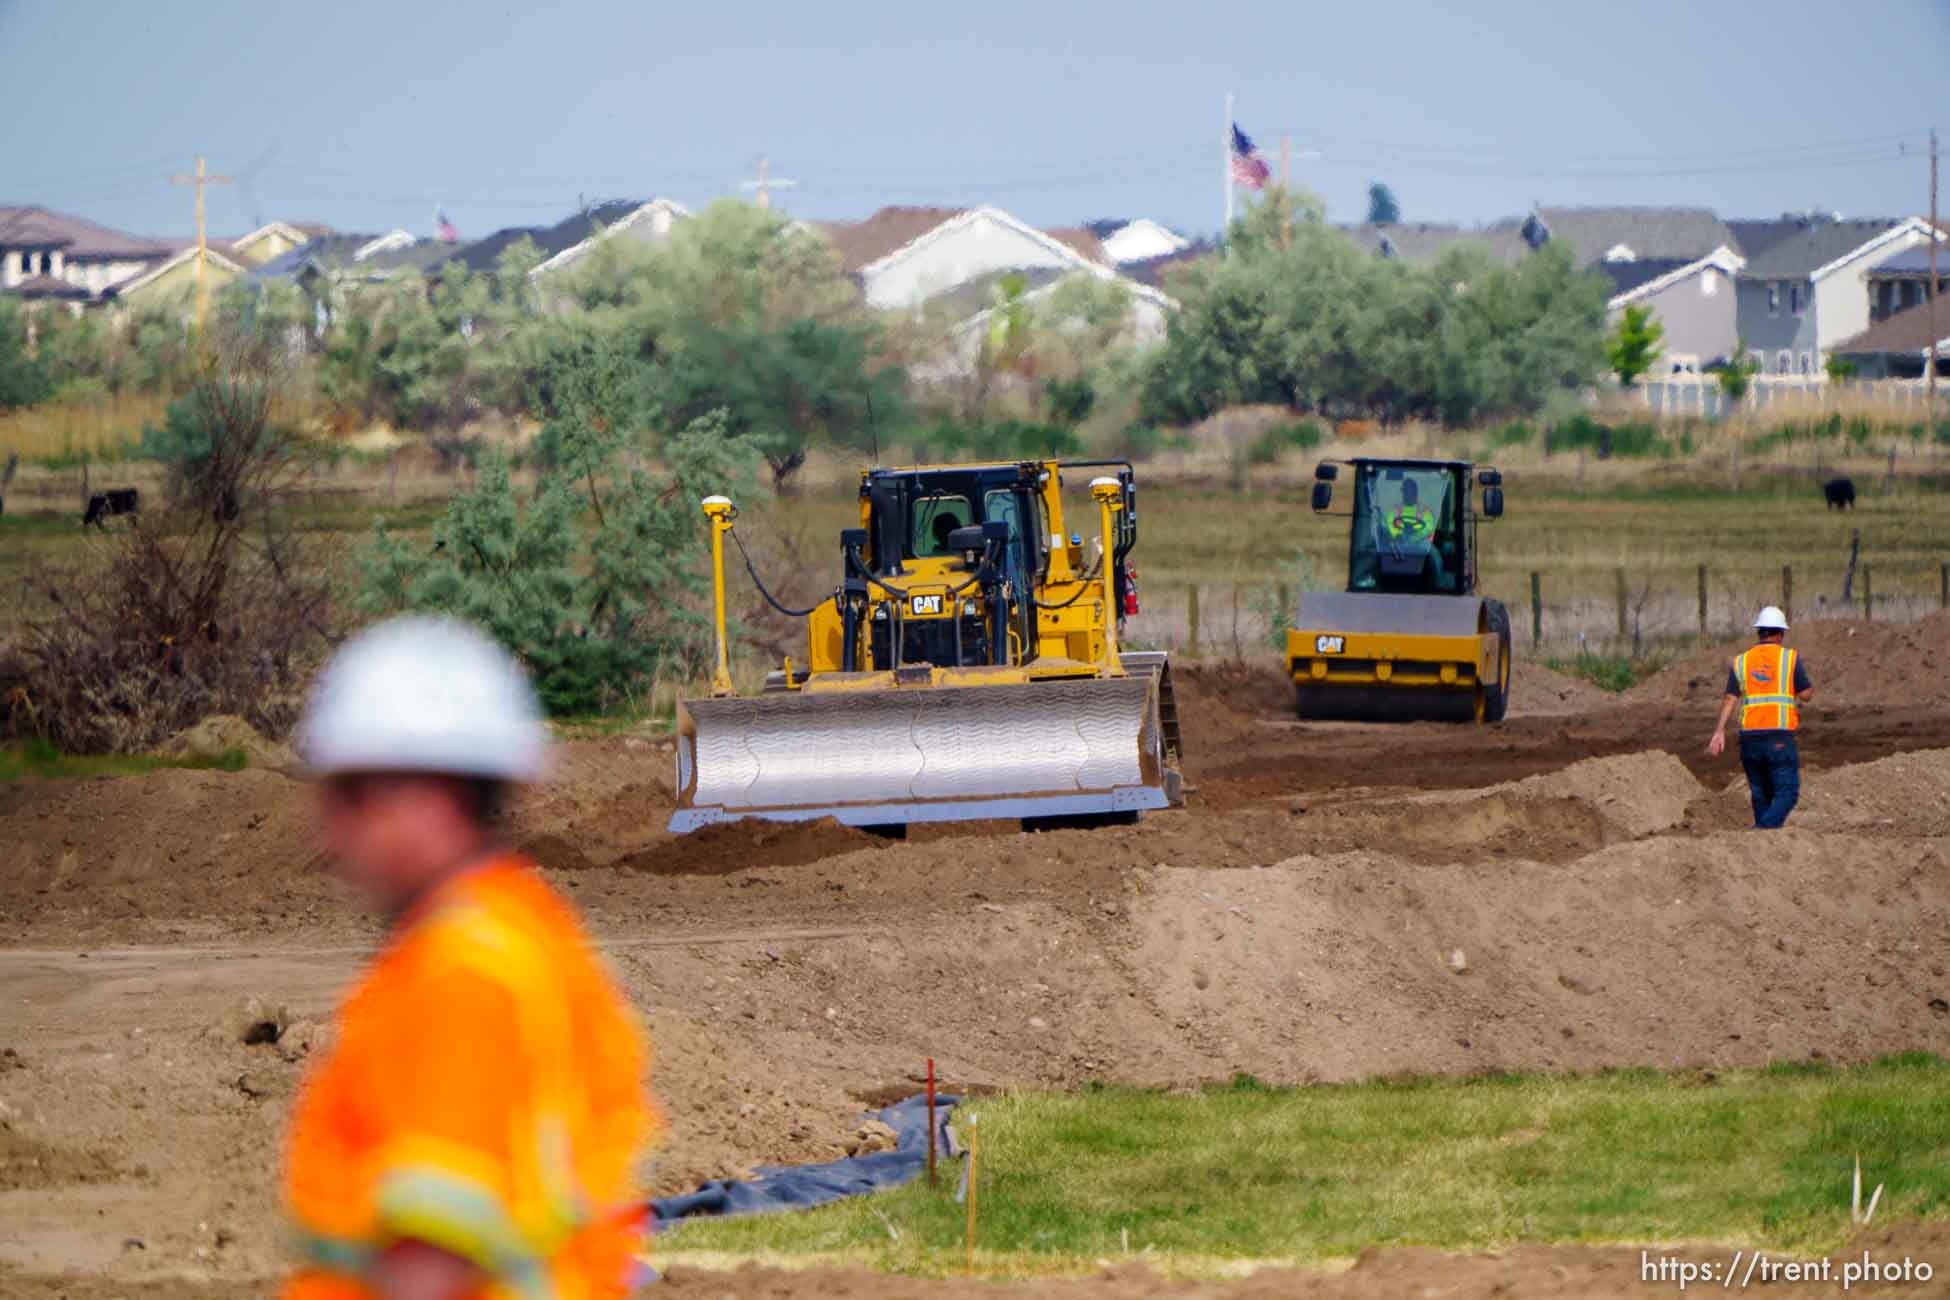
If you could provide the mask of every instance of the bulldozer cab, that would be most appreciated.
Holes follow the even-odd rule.
[[[1352,503],[1347,591],[1466,596],[1476,592],[1475,535],[1477,515],[1471,495],[1473,466],[1469,463],[1416,460],[1382,460],[1361,458],[1346,463],[1352,474]],[[1314,509],[1324,512],[1331,498],[1337,466],[1325,462],[1317,472]],[[1486,517],[1500,514],[1500,475],[1490,469],[1483,472]]]
[[[1046,508],[1038,480],[1039,466],[1009,465],[959,469],[870,471],[863,481],[862,495],[868,506],[869,567],[876,576],[897,578],[909,572],[909,562],[920,560],[959,560],[964,552],[953,541],[956,531],[993,522],[1006,528],[1006,566],[1018,581],[1031,576],[1039,580],[1047,571],[1050,536]]]

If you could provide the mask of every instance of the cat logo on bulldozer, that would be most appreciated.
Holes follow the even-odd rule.
[[[1345,641],[1343,636],[1337,635],[1318,635],[1315,642],[1315,651],[1319,654],[1338,654],[1343,652]]]
[[[944,595],[937,593],[935,594],[916,594],[910,597],[910,613],[916,616],[929,616],[942,614]]]

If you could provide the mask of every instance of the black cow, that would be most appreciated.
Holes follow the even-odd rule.
[[[90,498],[83,521],[84,528],[91,525],[102,526],[107,518],[136,513],[139,508],[139,491],[133,487],[94,494]]]
[[[1855,503],[1855,489],[1851,479],[1845,478],[1837,478],[1829,481],[1823,486],[1828,509],[1850,509]]]

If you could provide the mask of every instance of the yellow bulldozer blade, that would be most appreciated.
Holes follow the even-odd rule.
[[[1136,675],[1119,678],[1056,680],[1015,684],[913,687],[827,693],[795,692],[681,702],[677,714],[677,807],[668,828],[679,833],[742,817],[794,822],[829,817],[860,827],[980,819],[1091,817],[1167,807],[1178,800],[1178,774],[1168,767],[1157,677]]]

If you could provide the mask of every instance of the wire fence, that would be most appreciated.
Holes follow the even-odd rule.
[[[1740,639],[1748,633],[1755,611],[1768,603],[1782,607],[1790,622],[1845,620],[1909,623],[1950,609],[1950,560],[1927,567],[1852,562],[1839,591],[1796,589],[1793,565],[1782,566],[1777,582],[1748,573],[1727,574],[1702,563],[1691,573],[1615,568],[1609,593],[1593,594],[1587,572],[1573,582],[1540,570],[1527,573],[1527,586],[1504,597],[1516,645],[1549,655],[1583,652],[1639,656],[1658,649]],[[1129,644],[1164,649],[1187,658],[1239,658],[1283,649],[1286,628],[1302,625],[1304,597],[1288,584],[1232,584],[1191,585],[1184,593],[1147,604],[1125,622],[1124,638]]]

